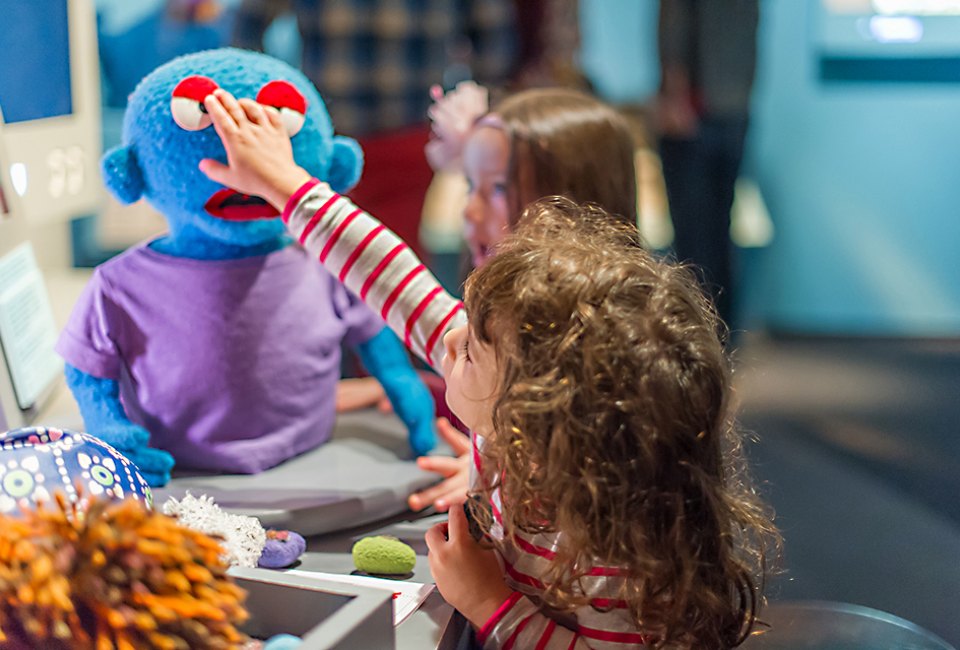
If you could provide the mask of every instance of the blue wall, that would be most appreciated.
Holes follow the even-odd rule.
[[[754,118],[745,170],[757,179],[777,229],[771,247],[745,257],[744,306],[752,321],[798,332],[885,335],[960,335],[960,214],[960,84],[869,84],[852,82],[823,84],[817,77],[817,58],[812,43],[817,0],[765,0],[759,37],[760,61],[754,99]],[[655,89],[655,48],[637,45],[637,40],[655,38],[655,0],[608,0],[584,10],[584,62],[602,92],[613,101],[645,99]],[[631,61],[622,52],[647,52],[640,62]]]
[[[960,233],[960,85],[822,83],[817,79],[816,56],[811,50],[814,3],[766,1],[760,38],[761,64],[755,96],[755,128],[752,135],[751,163],[777,227],[777,236],[756,272],[771,275],[762,310],[769,322],[793,329],[835,332],[932,335],[960,333],[960,265],[957,261]]]

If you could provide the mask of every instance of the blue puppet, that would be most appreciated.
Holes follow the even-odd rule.
[[[197,167],[204,157],[226,162],[225,153],[201,101],[218,87],[278,109],[290,136],[297,163],[341,192],[350,189],[359,178],[363,158],[356,141],[336,135],[320,95],[300,72],[266,55],[223,48],[177,58],[148,75],[131,95],[124,120],[123,145],[106,153],[102,164],[105,183],[121,202],[130,203],[144,197],[167,218],[170,233],[133,248],[97,268],[57,345],[67,364],[67,380],[79,404],[87,428],[135,462],[152,486],[166,484],[173,466],[230,473],[257,473],[326,442],[332,431],[342,341],[356,349],[367,369],[382,383],[398,415],[408,425],[412,449],[420,455],[434,446],[432,397],[417,376],[401,343],[383,324],[287,235],[277,212],[259,197],[242,195],[210,181]]]

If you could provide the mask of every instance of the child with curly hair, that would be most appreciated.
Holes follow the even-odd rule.
[[[441,594],[472,623],[484,648],[734,647],[743,641],[757,620],[768,553],[780,543],[766,508],[750,488],[742,467],[739,436],[731,418],[731,376],[714,311],[687,269],[656,260],[644,249],[637,229],[612,219],[604,210],[557,198],[535,202],[489,260],[468,279],[463,304],[447,294],[404,244],[373,218],[295,165],[278,114],[248,99],[237,100],[220,89],[204,102],[226,147],[228,165],[208,159],[201,166],[211,178],[244,193],[261,196],[280,209],[292,234],[388,322],[413,350],[444,374],[449,407],[473,432],[477,499],[468,508],[484,535],[477,541],[461,508],[427,534],[431,568]]]

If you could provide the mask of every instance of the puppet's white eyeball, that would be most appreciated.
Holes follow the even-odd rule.
[[[281,121],[287,134],[291,137],[297,134],[302,128],[305,122],[306,117],[303,113],[291,108],[282,107],[279,110]]]
[[[181,80],[174,89],[172,94],[170,108],[173,119],[181,128],[190,131],[199,131],[211,125],[212,121],[203,104],[203,100],[219,87],[214,81],[204,76],[194,75]]]
[[[211,125],[212,121],[202,102],[193,99],[182,97],[173,97],[171,100],[171,111],[174,121],[182,128],[188,131],[199,131]]]
[[[263,86],[257,94],[257,102],[264,106],[271,107],[278,110],[287,135],[293,138],[302,128],[306,120],[307,101],[301,92],[290,82],[283,80],[274,80]]]

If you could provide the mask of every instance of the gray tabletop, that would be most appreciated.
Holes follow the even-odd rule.
[[[426,546],[423,538],[426,531],[434,523],[445,520],[446,516],[433,513],[419,514],[408,512],[376,524],[330,534],[308,538],[308,550],[301,559],[298,570],[348,574],[355,569],[350,551],[357,540],[368,535],[391,535],[411,545],[417,553],[416,563],[412,575],[407,579],[413,582],[433,583],[426,554]],[[443,599],[439,592],[433,591],[418,611],[396,628],[396,650],[420,650],[424,649],[453,650],[459,646],[465,623]]]

